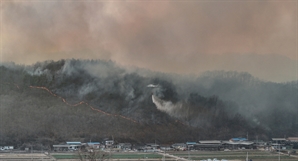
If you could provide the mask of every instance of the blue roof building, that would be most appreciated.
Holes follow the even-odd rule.
[[[233,141],[247,141],[247,139],[245,138],[233,138],[229,140]]]
[[[97,145],[101,143],[99,142],[89,142],[86,144],[91,145]]]
[[[66,142],[67,145],[81,145],[83,143],[79,142]]]
[[[196,142],[186,142],[187,145],[196,145]]]

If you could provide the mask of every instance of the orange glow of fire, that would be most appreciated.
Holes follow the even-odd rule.
[[[84,101],[82,101],[78,103],[74,104],[70,104],[70,103],[66,101],[66,99],[62,97],[55,94],[47,88],[42,86],[28,86],[31,88],[39,89],[47,91],[47,92],[53,96],[58,98],[62,100],[65,104],[69,106],[74,106],[72,107],[84,104],[89,107],[90,107],[90,109],[99,113],[101,113],[105,115],[115,117],[119,117],[135,123],[139,123],[137,121],[131,118],[123,116],[123,115],[116,114],[112,114],[96,108]],[[188,126],[188,125],[178,120],[175,120],[176,123],[179,123],[183,125]],[[15,83],[12,84],[17,88],[20,89],[20,87]],[[5,84],[10,84],[11,86],[11,83],[5,82]]]
[[[77,106],[82,104],[86,104],[85,105],[90,107],[92,110],[106,115],[109,116],[119,117],[130,121],[136,123],[137,123],[137,121],[133,119],[126,117],[122,115],[120,115],[108,113],[104,111],[97,109],[90,105],[86,102],[82,101],[78,103],[74,104],[70,104],[70,103],[66,101],[66,99],[62,97],[57,95],[52,92],[47,88],[46,87],[34,86],[29,86],[30,88],[41,89],[46,91],[52,95],[53,96],[57,97],[63,101],[63,102],[69,106]]]

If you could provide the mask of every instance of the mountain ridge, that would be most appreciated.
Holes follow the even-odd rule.
[[[156,137],[160,142],[171,142],[204,139],[228,139],[234,136],[245,136],[248,131],[253,136],[257,135],[261,138],[267,139],[272,136],[272,132],[279,136],[285,133],[289,135],[297,135],[295,113],[297,109],[297,102],[294,95],[298,90],[292,86],[297,86],[297,82],[282,83],[264,82],[247,73],[229,72],[213,72],[214,77],[208,76],[208,73],[196,78],[180,77],[159,73],[146,77],[136,72],[128,72],[111,61],[93,60],[77,60],[73,59],[39,63],[32,66],[22,67],[7,67],[1,66],[1,91],[0,96],[2,117],[5,119],[13,114],[16,118],[20,113],[6,109],[20,108],[20,104],[27,107],[26,101],[40,96],[23,90],[22,88],[38,87],[49,95],[59,95],[61,102],[65,98],[69,104],[82,102],[79,106],[86,105],[92,107],[96,110],[100,110],[109,114],[119,116],[119,119],[112,119],[111,124],[118,128],[107,126],[107,118],[100,120],[93,115],[87,123],[83,125],[91,129],[95,122],[102,125],[104,132],[98,129],[91,137],[99,139],[109,136],[104,131],[112,131],[114,136],[122,140],[128,140],[136,142],[149,141]],[[2,142],[24,143],[30,141],[15,131],[7,130],[18,125],[10,122],[10,126],[6,125],[0,132]],[[32,123],[29,117],[22,117],[29,126],[26,130],[26,124],[23,125],[24,134],[34,135],[35,141],[39,138],[51,138],[42,126],[37,126],[39,133],[28,132]],[[74,134],[67,134],[56,132],[51,142],[64,141],[68,138],[75,138],[79,136],[78,131],[70,129]],[[46,94],[37,101],[41,107],[56,106],[53,100],[49,106]],[[166,112],[159,109],[152,99],[154,97],[170,107]],[[61,119],[62,115],[54,113],[58,116],[52,115],[46,119],[39,118],[41,123],[45,122],[50,123],[54,118]],[[124,121],[119,121],[122,117],[129,118],[141,124],[136,126],[130,125]],[[70,117],[58,124],[63,127],[68,125],[75,126],[76,122],[72,123]],[[89,129],[81,133],[81,139],[90,139],[91,135]],[[121,133],[127,127],[133,130],[124,137]],[[164,129],[173,135],[167,139],[166,134],[158,129]],[[79,121],[91,115],[82,113],[81,119],[76,117]],[[279,99],[278,104],[273,108],[268,105],[277,104],[272,98]],[[160,88],[148,88],[148,84],[155,84]],[[21,98],[21,96],[29,98],[13,101],[15,98]],[[46,111],[38,110],[41,115],[45,115]],[[59,127],[51,125],[54,132]],[[180,104],[181,108],[175,108],[176,104]],[[66,115],[70,109],[64,108]],[[278,122],[281,115],[284,121]],[[142,133],[137,129],[145,129]],[[8,134],[13,136],[10,138],[6,138]],[[282,106],[286,111],[280,111]],[[22,91],[25,95],[17,93]],[[250,101],[256,101],[251,105]],[[60,105],[54,109],[59,109]],[[10,82],[10,85],[4,83]],[[265,101],[261,101],[264,97]]]

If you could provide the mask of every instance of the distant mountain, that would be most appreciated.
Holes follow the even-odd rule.
[[[13,64],[5,64],[0,67],[1,85],[0,92],[1,114],[0,128],[1,144],[11,143],[17,145],[29,142],[41,143],[45,145],[61,141],[72,140],[99,140],[106,137],[113,137],[119,141],[144,142],[152,142],[156,140],[165,143],[187,141],[195,141],[201,139],[227,139],[231,137],[246,136],[247,132],[252,136],[267,139],[272,136],[281,136],[288,135],[294,136],[298,134],[297,82],[279,83],[265,82],[254,77],[247,73],[217,71],[207,72],[198,77],[159,73],[146,70],[136,69],[132,70],[117,66],[114,62],[98,60],[73,60],[67,60],[39,62],[31,66],[21,66]]]

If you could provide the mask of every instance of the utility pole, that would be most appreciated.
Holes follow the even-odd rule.
[[[190,160],[190,155],[189,146],[187,144],[188,148],[188,160]]]
[[[42,146],[42,161],[43,161],[43,144]]]
[[[165,161],[165,153],[166,147],[164,150],[163,161]]]
[[[32,151],[32,143],[31,146],[31,160],[33,160]]]
[[[279,152],[278,150],[279,154],[279,161],[280,161],[280,143],[279,146]]]

